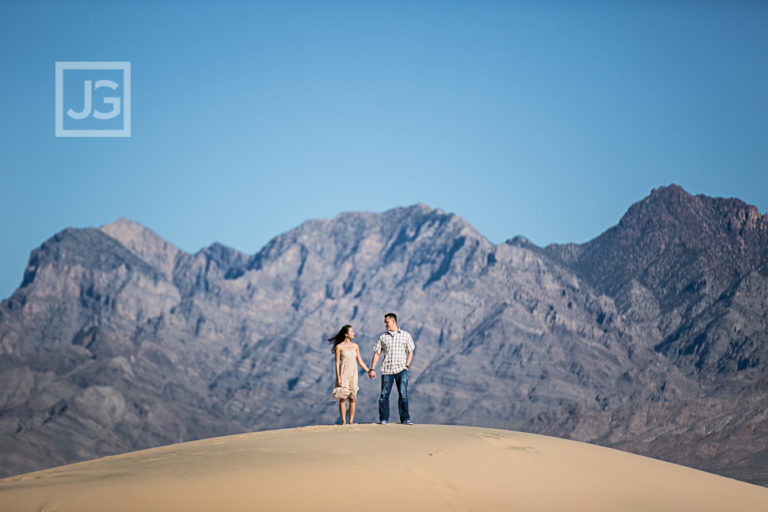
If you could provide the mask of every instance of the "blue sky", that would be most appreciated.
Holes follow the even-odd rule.
[[[538,244],[588,241],[616,223],[629,206],[658,186],[677,183],[693,193],[740,198],[766,212],[768,200],[768,1],[459,1],[89,2],[4,0],[0,8],[0,298],[9,296],[21,281],[29,252],[62,228],[99,226],[124,216],[138,221],[184,250],[194,252],[216,241],[253,254],[271,238],[311,218],[329,218],[348,210],[378,211],[422,202],[460,215],[496,244],[521,233]],[[55,138],[54,133],[54,70],[56,61],[130,61],[132,136],[128,138]]]

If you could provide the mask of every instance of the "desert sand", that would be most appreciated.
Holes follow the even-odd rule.
[[[765,512],[768,508],[768,489],[659,461],[592,445],[531,434],[483,428],[429,425],[365,425],[315,426],[221,437],[134,452],[7,478],[0,481],[0,510],[7,512],[99,511],[286,511],[407,510],[440,511],[668,511]]]

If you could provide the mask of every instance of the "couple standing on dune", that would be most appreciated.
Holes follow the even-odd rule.
[[[339,402],[339,411],[342,425],[347,424],[346,415],[346,403],[349,402],[349,424],[354,423],[356,393],[359,389],[357,364],[366,371],[370,379],[376,378],[375,367],[381,358],[381,390],[378,402],[379,424],[387,424],[389,420],[389,397],[393,384],[396,384],[399,396],[398,401],[400,423],[412,425],[408,408],[407,387],[410,367],[415,347],[414,341],[409,333],[398,328],[396,313],[387,313],[384,318],[386,331],[380,334],[372,348],[374,352],[370,368],[367,368],[361,357],[358,345],[352,342],[355,335],[352,325],[344,325],[334,337],[328,339],[333,345],[332,350],[335,356],[336,383],[332,393],[333,398]]]

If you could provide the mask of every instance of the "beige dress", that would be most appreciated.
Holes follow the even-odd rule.
[[[333,388],[332,397],[336,400],[346,399],[350,397],[355,398],[358,390],[358,376],[356,350],[353,348],[349,349],[342,349],[340,352],[340,363],[339,374],[341,378],[341,386]]]

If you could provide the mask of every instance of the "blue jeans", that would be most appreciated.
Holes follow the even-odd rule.
[[[396,383],[399,396],[398,401],[398,409],[401,423],[410,419],[408,407],[407,388],[409,373],[407,369],[395,374],[382,374],[381,379],[381,391],[378,404],[379,406],[379,417],[380,421],[389,421],[389,399],[393,383]]]

